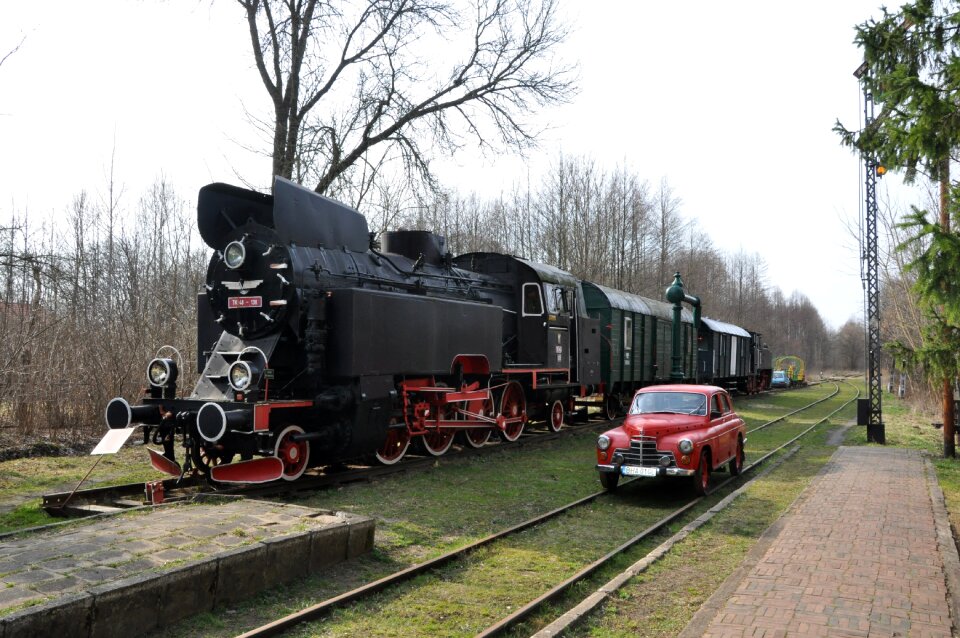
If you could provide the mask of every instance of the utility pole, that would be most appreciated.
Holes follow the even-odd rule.
[[[863,153],[865,172],[865,245],[862,249],[861,258],[864,262],[864,280],[867,310],[866,324],[867,336],[867,374],[868,396],[866,403],[858,406],[858,424],[867,426],[867,441],[885,444],[885,429],[882,419],[880,358],[881,354],[880,331],[879,281],[876,179],[885,173],[885,169],[872,154]],[[863,86],[864,108],[864,130],[869,129],[874,124],[874,102],[865,82],[860,82]],[[870,70],[865,61],[853,74],[860,81]]]

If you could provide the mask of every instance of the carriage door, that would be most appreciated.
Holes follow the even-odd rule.
[[[517,365],[537,365],[552,364],[547,358],[547,320],[542,288],[538,282],[527,282],[522,285],[518,337],[519,341]]]

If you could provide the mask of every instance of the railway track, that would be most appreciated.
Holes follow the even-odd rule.
[[[510,443],[492,441],[481,448],[464,446],[455,453],[440,457],[408,455],[398,464],[386,466],[351,465],[332,467],[306,474],[295,482],[280,481],[261,485],[213,486],[199,475],[186,475],[180,479],[171,478],[160,481],[163,486],[163,502],[169,503],[188,500],[199,494],[213,493],[222,495],[273,496],[310,491],[383,477],[402,472],[417,471],[432,467],[437,461],[449,458],[466,458],[496,453],[504,450],[522,448],[529,445],[538,445],[576,434],[582,431],[610,425],[609,421],[588,421],[587,423],[567,425],[559,432],[537,430],[525,432],[518,441]],[[145,493],[145,482],[125,484],[46,494],[42,496],[41,507],[51,515],[59,517],[83,517],[109,515],[152,505]]]
[[[582,498],[427,561],[412,566],[328,599],[287,616],[241,634],[238,638],[259,638],[278,635],[301,623],[316,619],[333,610],[364,599],[469,555],[479,549],[505,539],[590,503],[607,495],[607,491],[600,491]],[[665,515],[635,536],[584,568],[552,589],[481,632],[477,636],[490,636],[501,635],[568,592],[571,588],[587,579],[626,551],[657,533],[684,516],[701,503],[704,497],[698,497],[689,501]],[[779,452],[792,445],[815,428],[828,420],[855,400],[856,396],[781,445],[744,467],[744,473],[753,472]],[[761,430],[836,397],[840,391],[839,385],[835,385],[834,393],[753,428],[749,432]],[[713,486],[713,492],[722,488],[738,478],[730,477]],[[710,510],[718,512],[719,505]],[[588,612],[582,610],[576,617]]]
[[[400,472],[413,471],[429,468],[437,461],[437,457],[419,456],[411,453],[396,465],[380,466],[347,465],[309,472],[294,483],[281,482],[264,485],[230,486],[213,486],[202,477],[195,474],[162,480],[163,502],[169,503],[188,500],[201,493],[214,493],[227,495],[272,496],[315,490],[392,475]],[[145,482],[132,483],[45,494],[42,498],[41,507],[51,516],[71,518],[109,515],[153,505],[145,490]],[[535,431],[524,433],[518,442],[507,444],[493,441],[480,448],[462,447],[454,454],[446,455],[445,458],[478,456],[529,444],[543,443],[587,429],[610,425],[618,421],[603,421],[567,425],[560,433]],[[795,411],[764,424],[751,432],[776,423],[792,415]],[[800,411],[812,406],[803,406]]]

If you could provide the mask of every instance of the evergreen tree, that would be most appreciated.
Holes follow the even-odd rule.
[[[951,249],[950,217],[951,199],[950,159],[960,140],[960,111],[957,107],[957,90],[960,86],[960,10],[956,1],[916,0],[892,14],[884,8],[882,18],[868,21],[856,27],[856,43],[863,49],[868,71],[860,79],[882,109],[877,118],[861,132],[851,132],[838,122],[835,128],[845,144],[879,160],[884,166],[903,170],[905,181],[912,182],[920,174],[938,183],[940,188],[939,226],[927,221],[925,211],[915,210],[903,225],[916,233],[905,244],[919,242],[925,247],[920,257],[910,265],[917,278],[915,289],[931,321],[924,331],[924,346],[911,351],[901,344],[893,344],[895,356],[920,366],[931,381],[941,384],[943,390],[944,456],[954,456],[954,432],[953,383],[958,374],[956,323],[951,324],[951,317],[960,316],[960,298],[949,294],[955,284],[944,287],[945,282],[955,282],[960,270],[960,253]]]

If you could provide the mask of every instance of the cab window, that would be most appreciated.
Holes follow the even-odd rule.
[[[547,311],[552,314],[562,314],[569,313],[569,307],[567,290],[559,286],[551,284],[544,284],[544,290],[546,299]]]
[[[526,283],[523,287],[523,305],[522,312],[523,316],[541,316],[543,313],[543,305],[541,295],[540,286],[535,283]]]

